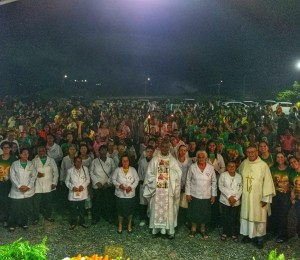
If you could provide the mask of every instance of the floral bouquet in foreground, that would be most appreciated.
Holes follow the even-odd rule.
[[[87,256],[83,256],[80,254],[74,257],[69,258],[69,257],[64,258],[63,260],[130,260],[130,258],[124,259],[126,258],[121,257],[117,257],[113,259],[111,257],[110,259],[108,255],[103,256],[99,256],[96,254],[92,255],[91,257]]]

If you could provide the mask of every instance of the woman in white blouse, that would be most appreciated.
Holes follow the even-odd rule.
[[[123,219],[126,217],[128,221],[127,228],[128,233],[132,233],[132,220],[134,211],[136,207],[135,190],[139,182],[139,178],[135,168],[129,166],[129,158],[127,155],[123,155],[120,160],[121,164],[115,171],[112,177],[112,181],[115,187],[115,195],[117,198],[116,204],[118,217],[118,227],[117,231],[120,235],[122,233],[123,225]]]
[[[91,165],[92,161],[92,158],[88,155],[90,154],[89,149],[87,144],[80,144],[79,153],[78,155],[82,158],[82,162],[83,166],[85,166],[89,169]]]
[[[70,144],[68,148],[68,155],[65,156],[62,161],[61,166],[59,182],[64,183],[69,169],[73,167],[74,165],[74,160],[77,150],[77,148],[75,144]]]
[[[85,216],[85,201],[88,196],[88,191],[87,187],[90,182],[89,172],[88,168],[82,165],[82,158],[78,156],[74,158],[74,166],[68,170],[67,176],[65,182],[66,185],[69,190],[68,199],[70,203],[71,215],[71,225],[70,230],[74,229],[77,223],[77,219],[79,218],[79,225],[86,228],[84,216]]]
[[[211,204],[215,203],[215,198],[217,194],[217,183],[215,171],[213,166],[207,163],[207,155],[206,151],[201,150],[196,153],[197,162],[191,165],[188,172],[187,177],[185,188],[186,196],[188,203],[189,201],[188,212],[189,218],[192,224],[191,230],[188,237],[195,237],[197,226],[200,226],[200,231],[203,239],[208,239],[208,236],[206,232],[205,224],[209,222],[211,218]]]
[[[229,235],[232,237],[233,241],[238,242],[239,226],[240,199],[242,192],[242,179],[240,174],[236,173],[236,166],[235,162],[228,162],[227,167],[227,171],[221,174],[219,180],[219,188],[221,192],[220,199],[221,207],[222,211],[223,229],[223,233],[221,236],[221,240],[225,241]]]
[[[28,222],[29,212],[32,208],[32,200],[35,193],[35,189],[34,184],[36,180],[37,176],[37,171],[32,162],[28,160],[29,156],[29,148],[22,148],[20,152],[20,160],[15,161],[10,168],[10,173],[9,177],[12,184],[9,196],[11,202],[10,207],[9,231],[14,231],[17,224],[21,225],[23,229],[28,229]]]
[[[215,170],[217,178],[219,178],[220,174],[224,172],[226,169],[224,159],[222,155],[218,153],[217,152],[217,146],[215,142],[216,141],[210,140],[207,145],[207,153],[208,155],[207,162],[213,166]]]

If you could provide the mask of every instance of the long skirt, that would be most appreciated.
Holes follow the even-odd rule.
[[[136,199],[135,197],[131,198],[121,198],[117,197],[116,201],[116,205],[117,213],[118,216],[127,217],[134,214],[134,213],[136,209]]]
[[[278,192],[277,190],[276,195],[272,200],[271,209],[272,214],[269,219],[270,230],[278,234],[279,238],[286,239],[288,239],[288,217],[289,209],[291,208],[290,193],[286,193]]]
[[[239,232],[239,227],[240,225],[239,220],[240,206],[234,207],[228,206],[221,203],[222,212],[223,228],[223,234],[227,235],[228,236],[238,236]]]
[[[189,202],[188,212],[188,216],[191,222],[191,223],[199,225],[200,224],[205,224],[211,221],[211,203],[210,199],[198,199],[194,197],[192,197],[192,199],[190,203]]]
[[[33,197],[28,197],[30,198],[16,199],[10,199],[10,208],[9,227],[17,227],[15,226],[19,224],[19,225],[24,226],[28,225],[28,219],[31,212],[32,214],[33,202]]]

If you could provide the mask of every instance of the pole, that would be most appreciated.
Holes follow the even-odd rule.
[[[150,82],[151,78],[149,77],[145,79],[144,93],[144,94],[146,98],[147,92],[147,84]]]

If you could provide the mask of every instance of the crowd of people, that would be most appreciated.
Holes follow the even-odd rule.
[[[263,248],[266,232],[276,234],[276,242],[282,243],[288,240],[288,213],[292,205],[295,206],[297,218],[297,233],[300,237],[300,123],[296,120],[290,120],[280,111],[275,113],[267,106],[246,109],[242,107],[227,108],[215,102],[175,103],[168,100],[149,101],[141,100],[125,100],[95,101],[85,104],[81,101],[62,100],[27,102],[8,97],[1,110],[11,111],[11,115],[1,114],[2,136],[0,155],[0,214],[4,227],[13,232],[18,225],[27,231],[29,223],[38,225],[41,217],[50,222],[55,222],[55,214],[65,214],[67,208],[70,215],[70,230],[78,225],[87,229],[86,219],[91,216],[92,224],[97,224],[101,218],[112,224],[117,223],[117,233],[122,234],[125,225],[128,233],[133,232],[134,218],[139,219],[140,227],[149,224],[153,238],[164,234],[170,239],[174,238],[177,227],[186,225],[190,229],[188,236],[193,239],[199,231],[203,239],[209,239],[208,229],[219,225],[223,229],[220,239],[224,241],[229,238],[237,242],[240,233],[244,242],[254,241],[258,248]]]

